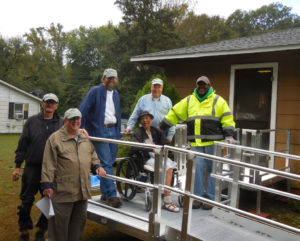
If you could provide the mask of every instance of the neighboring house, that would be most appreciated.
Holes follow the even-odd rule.
[[[7,133],[21,133],[23,129],[23,126],[26,120],[31,116],[39,113],[42,100],[41,99],[18,88],[4,81],[0,80],[0,134]]]
[[[300,31],[299,27],[285,30],[267,33],[254,36],[211,43],[195,46],[169,50],[141,55],[132,57],[130,61],[162,67],[170,83],[174,84],[182,97],[190,94],[195,87],[195,79],[203,74],[209,77],[215,90],[228,101],[233,112],[238,127],[253,129],[291,129],[291,154],[300,155]],[[286,141],[284,131],[272,132],[268,137],[268,145],[270,150],[284,150]],[[292,162],[292,171],[300,174],[300,162]],[[276,160],[274,164],[275,168],[282,168],[285,160]]]

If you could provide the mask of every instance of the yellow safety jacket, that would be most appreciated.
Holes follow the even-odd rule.
[[[166,126],[170,127],[176,124],[186,122],[187,126],[187,137],[192,147],[193,146],[206,146],[214,144],[214,141],[223,140],[227,137],[235,135],[234,134],[235,123],[233,119],[233,116],[227,103],[222,97],[212,92],[206,99],[201,102],[198,100],[194,93],[183,99],[172,108],[165,117],[161,126]]]

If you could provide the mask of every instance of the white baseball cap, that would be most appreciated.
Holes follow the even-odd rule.
[[[59,101],[58,97],[54,94],[52,93],[47,93],[49,94],[45,94],[43,97],[42,101],[45,102],[51,100],[55,101],[57,104]]]
[[[160,78],[156,78],[152,80],[151,84],[153,85],[158,84],[163,86],[163,82]]]

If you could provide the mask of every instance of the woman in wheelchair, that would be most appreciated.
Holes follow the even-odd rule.
[[[132,136],[132,141],[144,143],[149,144],[163,145],[168,143],[167,139],[165,139],[160,130],[156,128],[151,126],[153,115],[147,111],[143,111],[139,116],[138,121],[140,123],[141,127],[136,128]],[[141,155],[138,153],[142,152],[143,159],[141,165],[143,165],[143,168],[149,171],[154,171],[155,155],[151,150],[142,148],[132,147],[130,152],[133,154]],[[175,206],[171,199],[171,192],[165,189],[164,193],[163,208],[169,211],[174,212],[179,212],[179,207]],[[176,168],[176,163],[172,161],[169,157],[167,161],[166,182],[166,186],[171,186],[172,177],[173,169]]]

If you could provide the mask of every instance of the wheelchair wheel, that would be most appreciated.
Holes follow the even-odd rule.
[[[120,177],[124,177],[128,179],[135,180],[137,180],[136,179],[138,175],[137,169],[135,163],[129,159],[124,159],[117,165],[116,175]],[[122,198],[123,198],[129,201],[133,199],[136,194],[136,190],[137,186],[132,184],[124,183],[117,181],[116,182],[116,186],[118,191]]]
[[[152,207],[152,201],[150,193],[151,192],[147,193],[146,192],[145,203],[145,208],[148,213],[151,209]]]
[[[178,198],[178,203],[181,208],[183,207],[184,203],[184,196],[183,195],[179,195]]]

